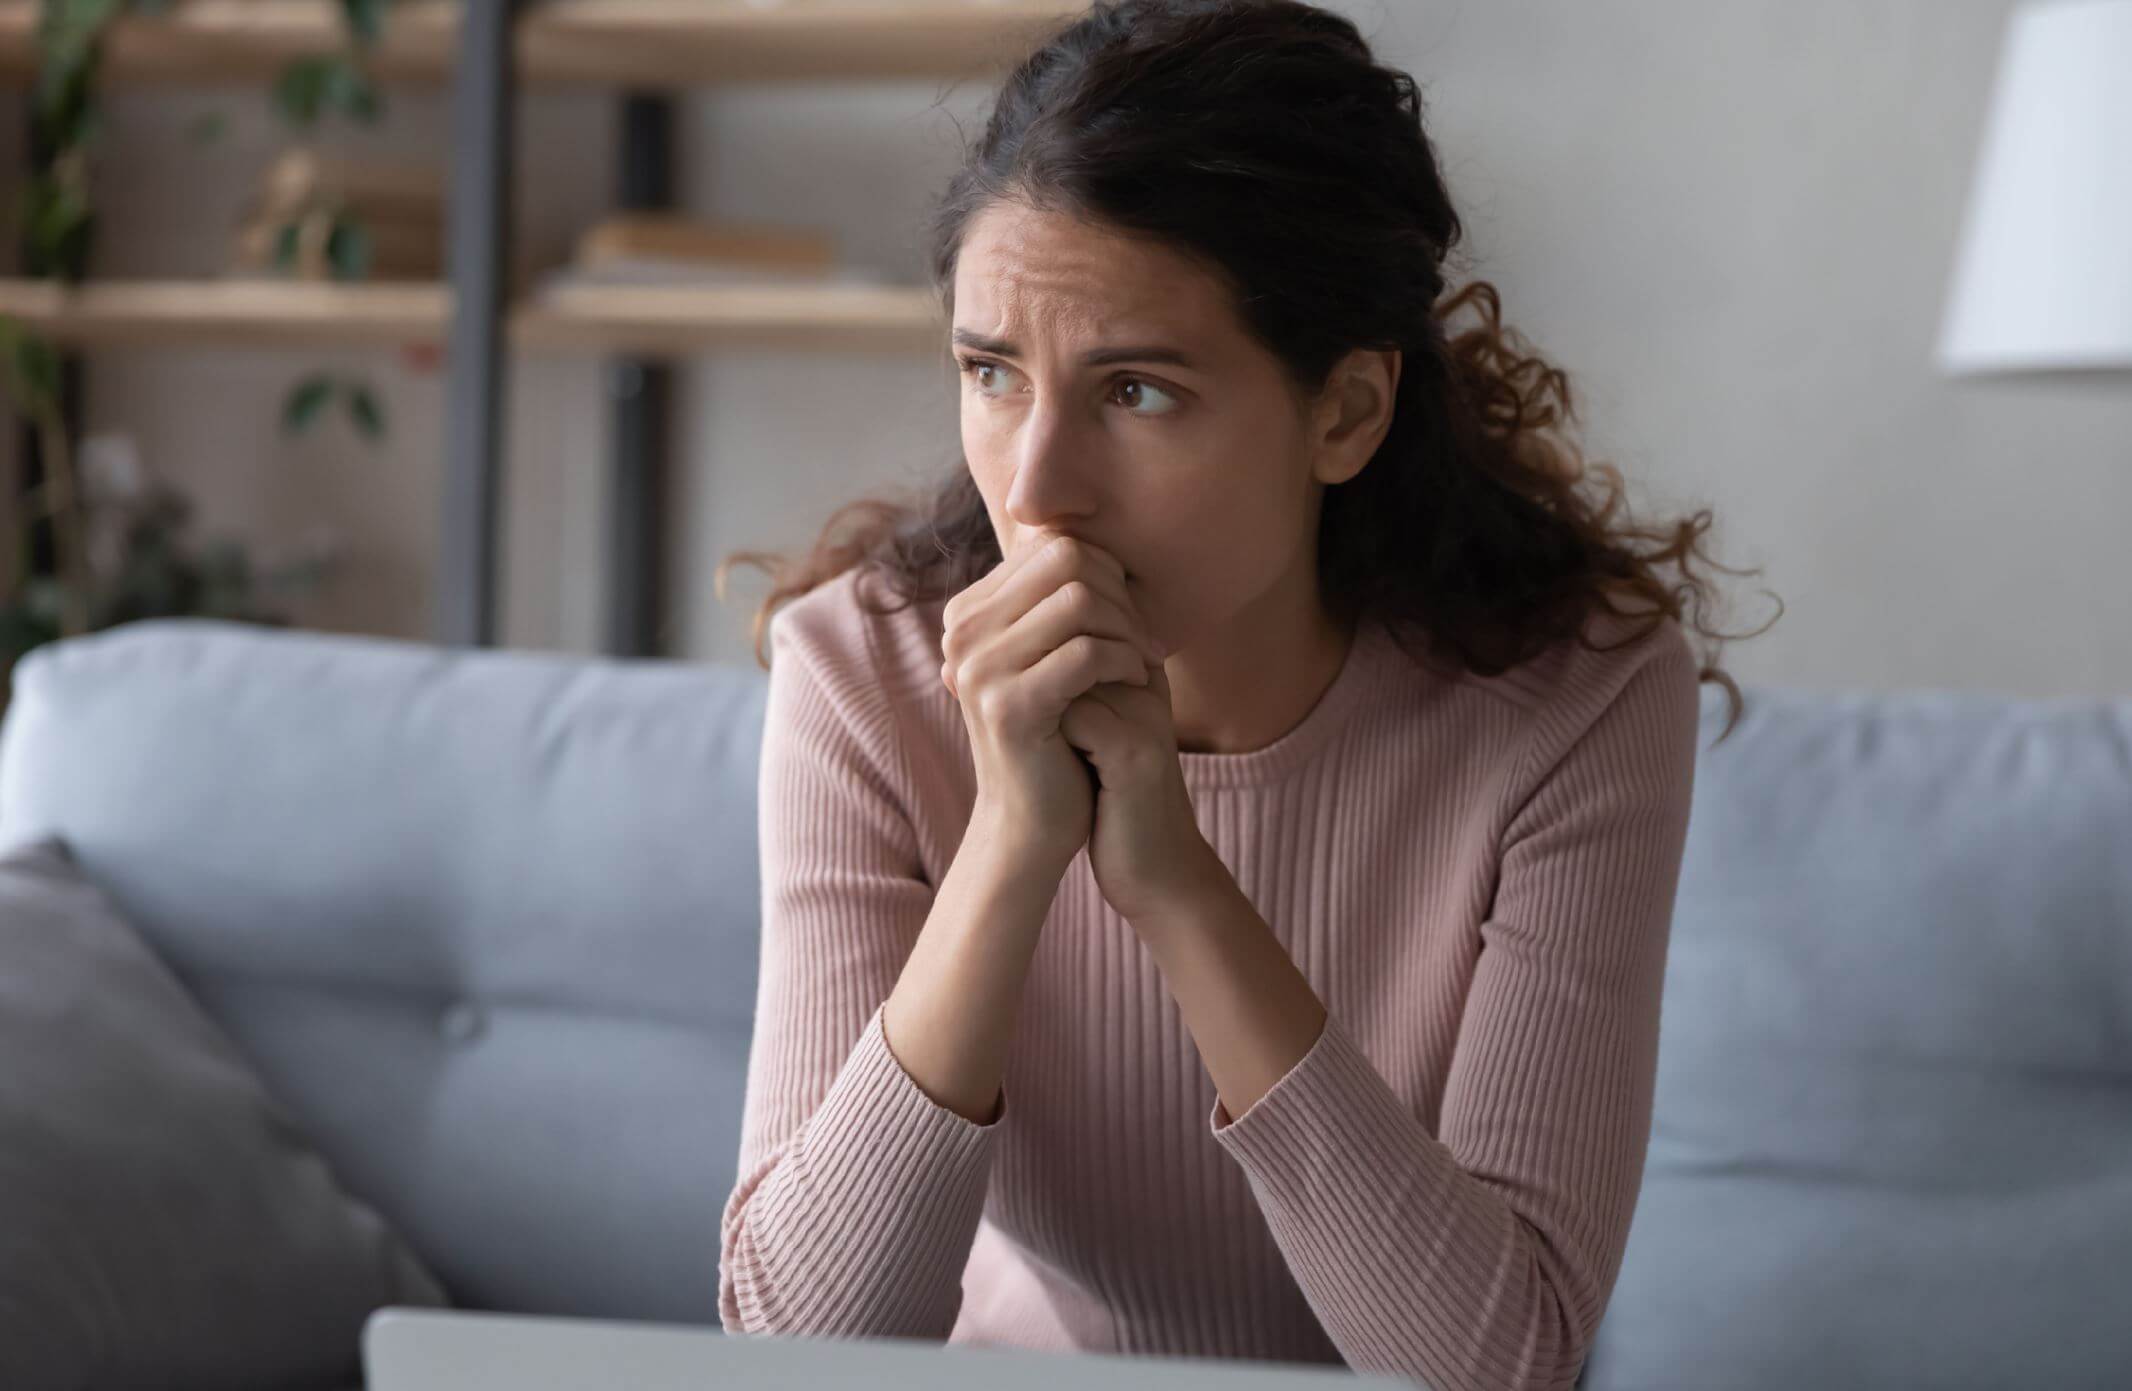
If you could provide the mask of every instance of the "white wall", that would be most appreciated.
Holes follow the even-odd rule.
[[[1649,516],[1712,507],[1716,558],[1763,574],[1725,580],[1736,597],[1721,626],[1752,629],[1773,613],[1764,586],[1788,605],[1776,628],[1723,654],[1741,681],[1823,688],[1957,687],[2034,694],[2132,694],[2132,585],[2120,574],[2132,509],[2132,380],[2085,387],[1938,378],[1930,354],[2009,0],[1771,0],[1452,4],[1336,3],[1425,88],[1429,125],[1465,216],[1474,266],[1503,289],[1507,317],[1573,376],[1591,454],[1622,466]],[[322,627],[426,637],[442,431],[441,381],[386,354],[139,350],[100,355],[91,374],[91,426],[136,432],[152,465],[194,490],[209,528],[266,538],[330,521],[348,533],[356,568],[306,619]],[[802,545],[839,500],[936,476],[957,459],[953,375],[944,355],[723,354],[683,368],[676,433],[685,462],[673,496],[674,651],[697,658],[742,659],[761,578],[741,570],[723,609],[712,596],[712,568],[732,549]],[[827,226],[848,261],[919,279],[923,214],[987,103],[978,82],[728,88],[684,100],[678,129],[684,203],[706,214]],[[526,356],[513,374],[505,638],[516,646],[595,649],[605,404],[591,359]],[[216,266],[252,176],[281,137],[257,91],[122,93],[102,174],[104,275],[205,273]],[[612,176],[614,102],[601,91],[533,91],[523,103],[521,237],[552,258],[603,204]],[[366,367],[386,390],[393,446],[375,454],[339,425],[291,443],[275,431],[281,389],[305,368]],[[439,94],[397,90],[388,126],[338,143],[407,155],[438,147],[446,128]],[[187,117],[212,105],[233,118],[220,145],[197,150],[182,136]]]

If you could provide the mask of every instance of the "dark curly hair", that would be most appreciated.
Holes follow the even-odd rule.
[[[1393,420],[1369,466],[1323,495],[1318,553],[1322,603],[1337,623],[1373,614],[1470,672],[1492,676],[1584,632],[1597,607],[1648,620],[1626,643],[1672,618],[1716,644],[1729,639],[1701,625],[1711,588],[1688,573],[1711,513],[1649,527],[1629,524],[1619,470],[1584,460],[1560,429],[1574,414],[1568,378],[1502,325],[1497,289],[1478,279],[1449,294],[1441,267],[1463,233],[1423,124],[1415,79],[1378,63],[1349,19],[1294,0],[1100,0],[1021,61],[1003,83],[984,132],[940,199],[931,227],[931,279],[951,322],[956,261],[971,219],[999,201],[1073,215],[1173,246],[1226,277],[1247,330],[1279,360],[1299,401],[1323,390],[1332,367],[1356,347],[1402,351]],[[774,587],[754,617],[757,662],[774,608],[858,564],[883,575],[902,606],[953,596],[1003,559],[980,493],[958,453],[956,468],[928,497],[861,499],[836,509],[812,549],[794,564],[768,552],[735,552],[717,568],[718,595],[736,562],[769,570]],[[1698,679],[1723,684],[1730,696],[1729,736],[1744,703],[1738,685],[1705,655]],[[1479,321],[1454,334],[1448,322],[1470,306]],[[1586,496],[1591,474],[1606,480],[1604,495]]]

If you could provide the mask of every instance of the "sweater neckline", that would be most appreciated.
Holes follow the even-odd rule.
[[[1373,618],[1362,617],[1339,672],[1302,719],[1276,740],[1257,749],[1240,752],[1178,751],[1181,775],[1188,788],[1258,785],[1281,778],[1307,763],[1337,731],[1344,727],[1366,693],[1382,652],[1383,635]]]

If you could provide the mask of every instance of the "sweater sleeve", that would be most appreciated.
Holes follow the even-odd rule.
[[[881,1010],[926,920],[933,898],[902,801],[892,714],[873,674],[843,654],[869,652],[857,615],[801,599],[772,623],[769,689],[758,778],[762,904],[759,979],[735,1184],[721,1219],[720,1307],[728,1333],[946,1339],[961,1308],[961,1279],[984,1203],[990,1159],[1004,1107],[983,1125],[935,1102],[903,1070],[884,1040]]]
[[[1497,883],[1446,1080],[1436,1135],[1381,1076],[1337,1013],[1305,1056],[1238,1119],[1217,1102],[1209,1121],[1214,1138],[1242,1167],[1290,1271],[1333,1342],[1353,1369],[1413,1377],[1435,1391],[1574,1387],[1620,1266],[1643,1172],[1655,1087],[1661,989],[1693,786],[1700,697],[1693,651],[1682,640],[1659,645],[1580,731],[1537,722],[1517,785],[1533,789],[1505,821]]]

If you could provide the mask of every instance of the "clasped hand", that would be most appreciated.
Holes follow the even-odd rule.
[[[1198,827],[1180,767],[1166,666],[1167,650],[1153,638],[1129,592],[1122,564],[1109,552],[1077,538],[1040,537],[1031,545],[1064,547],[1067,557],[1057,589],[1077,578],[1118,603],[1144,647],[1158,655],[1146,664],[1147,681],[1099,680],[1068,703],[1057,724],[1060,733],[1094,772],[1095,798],[1087,848],[1094,879],[1109,905],[1130,922],[1143,923],[1201,891],[1219,863]],[[1032,556],[1004,563],[971,587],[974,591]],[[943,666],[942,680],[951,694],[957,693],[952,662]]]

